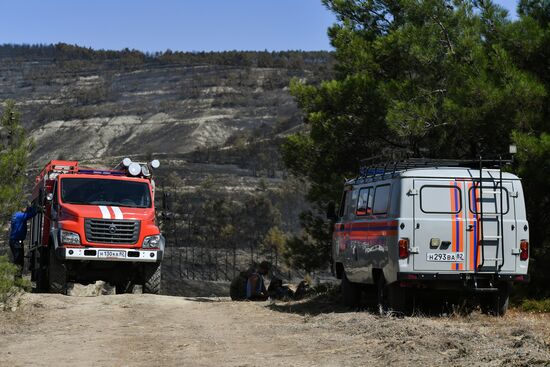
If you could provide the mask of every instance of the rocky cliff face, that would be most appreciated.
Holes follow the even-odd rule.
[[[286,124],[290,128],[300,123],[297,108],[286,87],[292,77],[306,78],[308,70],[299,71],[271,68],[246,68],[210,65],[187,67],[183,66],[149,65],[124,71],[114,69],[91,70],[87,69],[67,71],[48,61],[25,61],[17,63],[3,63],[0,67],[0,99],[15,99],[23,113],[23,124],[29,128],[36,145],[32,158],[33,163],[40,165],[49,160],[58,158],[111,160],[122,156],[186,154],[200,148],[223,146],[230,137],[263,128],[273,128],[279,124]]]

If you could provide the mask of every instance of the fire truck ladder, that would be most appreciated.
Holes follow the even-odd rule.
[[[479,201],[479,210],[477,214],[480,232],[480,237],[478,244],[481,250],[481,262],[475,271],[480,271],[485,266],[485,262],[494,262],[495,273],[498,273],[504,265],[505,258],[504,255],[504,221],[503,196],[506,192],[503,187],[502,172],[502,158],[499,156],[497,168],[499,172],[497,181],[488,171],[489,178],[483,178],[483,159],[479,156],[479,200],[476,194],[476,185],[474,181],[474,206]],[[495,199],[495,212],[485,212],[483,208],[484,194],[491,194]],[[495,219],[498,223],[496,235],[485,235],[484,222],[489,219]],[[486,257],[486,247],[490,244],[495,244],[496,241],[495,258]],[[492,187],[488,188],[484,188],[484,181],[492,183]],[[499,206],[496,205],[497,195],[499,199]]]

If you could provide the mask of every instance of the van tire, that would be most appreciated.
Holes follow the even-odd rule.
[[[498,286],[499,289],[496,293],[485,296],[480,299],[480,306],[482,313],[495,316],[503,316],[506,314],[509,304],[510,287],[508,283],[504,283]]]
[[[48,288],[50,293],[67,294],[67,273],[65,265],[59,260],[55,254],[55,249],[51,248],[50,247],[49,251],[48,277]]]
[[[392,315],[409,315],[411,312],[409,293],[407,289],[400,287],[398,283],[387,284],[383,275],[378,278],[377,286],[378,290],[378,311],[381,316]]]
[[[344,306],[355,308],[359,307],[361,296],[361,290],[360,285],[349,281],[344,271],[342,276],[341,287],[342,299]]]
[[[152,264],[148,263],[143,265],[143,287],[142,292],[152,294],[160,294],[161,282],[161,268],[162,268],[160,263],[156,263]]]

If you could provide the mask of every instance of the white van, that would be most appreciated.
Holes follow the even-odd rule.
[[[469,291],[477,294],[482,311],[500,316],[507,310],[511,282],[528,282],[529,233],[521,181],[517,176],[502,171],[498,161],[441,161],[413,159],[374,167],[363,167],[361,176],[346,182],[339,212],[334,214],[335,223],[333,237],[333,261],[335,275],[341,280],[344,302],[351,306],[357,304],[364,285],[375,285],[378,291],[378,301],[381,311],[408,311],[417,289]]]

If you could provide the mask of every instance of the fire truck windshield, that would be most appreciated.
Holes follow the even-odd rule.
[[[151,207],[151,197],[148,183],[127,181],[121,180],[86,178],[63,178],[61,181],[61,199],[63,203],[71,204],[90,205],[104,205],[128,207],[147,208]]]

